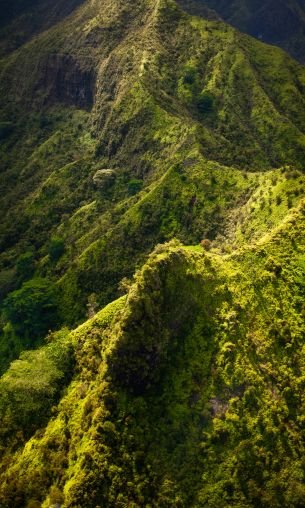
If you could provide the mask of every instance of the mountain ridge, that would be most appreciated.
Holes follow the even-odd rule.
[[[98,5],[82,6],[74,17],[60,24],[61,38],[57,38],[57,28],[40,35],[41,42],[32,41],[9,58],[2,74],[5,90],[5,108],[18,99],[23,106],[30,105],[38,110],[45,104],[41,119],[33,117],[29,139],[26,130],[28,118],[20,118],[16,133],[12,132],[13,156],[18,160],[20,150],[24,155],[12,173],[19,182],[4,199],[2,207],[9,212],[3,226],[3,239],[11,250],[19,235],[24,243],[27,237],[37,240],[37,232],[42,237],[38,246],[38,274],[56,274],[57,264],[46,262],[49,232],[45,225],[54,229],[52,234],[70,240],[68,213],[74,214],[86,204],[83,230],[73,231],[76,263],[63,278],[65,266],[60,259],[64,300],[76,302],[85,310],[88,291],[101,294],[101,287],[109,293],[101,302],[106,303],[115,295],[113,281],[132,275],[135,265],[130,266],[130,258],[135,254],[144,262],[142,240],[146,236],[145,254],[157,243],[181,232],[186,243],[210,234],[214,238],[213,225],[191,225],[190,214],[196,203],[206,220],[213,220],[211,211],[206,217],[202,202],[201,180],[209,179],[210,167],[205,161],[212,158],[222,165],[255,168],[291,163],[302,168],[304,156],[303,111],[299,106],[305,83],[305,72],[277,49],[272,49],[274,58],[270,65],[270,49],[217,22],[188,18],[172,3],[150,4],[150,11],[139,1],[139,18],[134,17],[134,11],[118,2],[112,15],[109,2],[104,21],[97,17]],[[85,79],[84,86],[96,91],[93,107],[82,103],[86,112],[73,111],[70,121],[68,109],[58,109],[61,101],[78,107],[83,81],[71,81],[74,71],[64,73],[60,70],[70,58],[76,68],[92,74],[95,85]],[[189,206],[183,199],[178,186],[171,200],[180,199],[183,213],[170,211],[164,195],[172,196],[167,180],[185,186],[189,177]],[[112,39],[96,48],[91,33],[96,34],[95,23],[117,25]],[[100,191],[95,176],[105,168],[111,169],[114,180],[102,182]],[[65,49],[70,47],[73,23],[77,24],[80,37],[70,53]],[[119,246],[125,243],[130,253],[126,258],[128,269],[123,267]],[[40,134],[42,124],[46,138],[38,149],[31,136]],[[51,48],[51,70],[55,60],[59,65],[59,69],[44,76]],[[29,80],[19,87],[19,67],[24,68]],[[221,216],[221,206],[212,204],[212,191],[205,185],[207,194],[211,194],[210,207]],[[102,213],[101,226],[85,223]],[[171,69],[170,62],[178,50],[178,69]],[[75,322],[83,312],[71,310],[72,317],[67,322]],[[88,39],[91,45],[84,56],[79,49]],[[132,11],[134,24],[126,29],[122,20],[130,19]],[[189,63],[189,46],[198,56]],[[56,35],[58,59],[54,58],[53,41]],[[172,34],[164,36],[168,23],[172,23]],[[114,258],[120,267],[118,276],[113,268]],[[89,287],[80,299],[79,286]],[[109,37],[109,29],[102,28],[102,38]],[[70,295],[72,285],[77,290],[78,298]],[[284,88],[278,78],[281,72],[286,83]],[[253,104],[249,109],[248,98],[251,89]],[[34,47],[36,51],[35,58],[27,58]],[[37,85],[42,90],[42,98],[36,95]],[[112,245],[110,259],[107,253],[109,241]],[[110,189],[113,203],[105,198]],[[67,40],[63,36],[63,26],[67,26]],[[15,230],[21,216],[20,233]],[[191,228],[191,235],[186,232],[187,223]],[[80,207],[81,193],[86,197]],[[20,244],[19,255],[23,254],[24,247]],[[103,63],[97,72],[99,57]],[[99,262],[104,257],[105,270]],[[128,184],[138,189],[133,197],[134,192]],[[62,138],[60,129],[68,133]],[[200,164],[203,172],[198,178]],[[9,136],[3,143],[11,143]],[[30,192],[25,199],[25,188]],[[65,307],[66,317],[71,312]],[[58,104],[52,112],[53,103]],[[46,202],[49,212],[45,213]]]
[[[273,507],[299,508],[304,498],[303,380],[304,376],[304,255],[305,69],[280,49],[266,45],[230,27],[208,11],[209,19],[188,15],[172,0],[124,2],[120,0],[87,1],[45,31],[28,32],[22,45],[2,54],[0,75],[1,249],[0,259],[1,317],[0,348],[0,505],[6,508],[189,507],[234,508]]]

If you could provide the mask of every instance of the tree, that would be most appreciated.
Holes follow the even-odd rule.
[[[138,193],[141,190],[143,185],[143,181],[138,179],[133,179],[129,181],[128,186],[128,192],[130,195],[134,195]]]
[[[96,187],[101,190],[105,190],[109,188],[109,187],[113,185],[116,179],[116,174],[114,170],[110,169],[97,170],[93,177],[93,181]]]
[[[22,284],[21,289],[14,291],[7,297],[4,303],[4,312],[6,317],[12,324],[17,334],[34,342],[38,339],[43,337],[58,321],[57,304],[57,293],[56,286],[49,280],[40,278],[36,278]]]
[[[63,254],[65,250],[65,246],[64,241],[62,238],[56,237],[52,237],[49,244],[48,251],[49,257],[52,262],[57,262]]]
[[[29,436],[35,429],[46,421],[49,416],[52,405],[56,404],[62,388],[71,378],[73,370],[73,352],[68,331],[64,329],[54,334],[50,342],[37,350],[22,352],[18,360],[13,361],[8,369],[0,379],[0,438],[11,435],[13,431],[21,430]]]
[[[200,243],[201,247],[206,251],[209,251],[211,248],[211,241],[208,239],[203,239]]]
[[[25,280],[29,279],[33,276],[35,269],[35,257],[33,252],[32,251],[28,251],[18,257],[16,264],[17,275],[22,279],[20,280]]]

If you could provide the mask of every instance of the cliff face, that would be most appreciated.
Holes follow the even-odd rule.
[[[85,109],[89,110],[92,108],[95,94],[95,78],[94,69],[82,69],[74,59],[70,55],[50,54],[40,65],[41,78],[35,85],[33,92],[35,94],[41,90],[44,90],[44,106],[50,103],[59,102],[68,105],[73,105],[81,109]]]
[[[231,0],[227,1],[219,0],[198,0],[194,2],[180,2],[186,10],[195,14],[204,14],[204,10],[206,6],[214,10],[220,17],[240,30],[268,43],[280,46],[301,62],[305,63],[305,34],[305,14],[304,3],[300,1],[276,0],[265,1],[259,0],[254,1],[242,0]]]

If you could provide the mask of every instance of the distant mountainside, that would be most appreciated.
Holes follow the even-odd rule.
[[[233,28],[205,5],[191,2],[198,15],[192,17],[175,0],[91,0],[64,2],[43,0],[31,3],[0,4],[5,13],[0,34],[0,426],[0,506],[4,508],[204,508],[301,508],[305,494],[304,435],[305,237],[305,68],[280,49],[267,45]]]
[[[78,6],[84,1],[82,0],[12,0],[1,0],[0,5],[0,57],[18,48],[34,35],[48,29],[55,24],[69,15]]]
[[[278,45],[287,51],[299,61],[305,64],[305,5],[303,0],[194,0],[190,1],[184,0],[179,0],[179,3],[187,10],[197,15],[201,15],[205,16],[205,8],[209,7],[214,10],[220,17],[240,30],[253,36],[267,43]]]

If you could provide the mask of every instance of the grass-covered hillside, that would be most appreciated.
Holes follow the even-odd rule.
[[[0,506],[4,508],[193,507],[302,507],[305,489],[303,455],[303,409],[304,265],[305,70],[284,52],[238,32],[206,9],[203,17],[190,16],[173,0],[94,0],[79,2],[53,2],[52,14],[46,19],[47,0],[34,3],[13,2],[0,28],[0,212]]]

